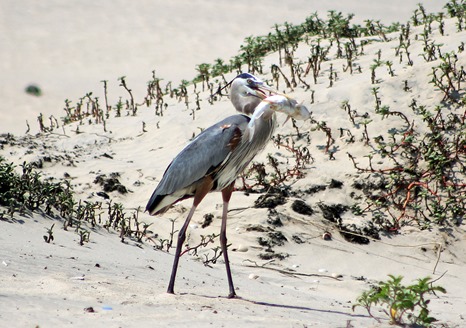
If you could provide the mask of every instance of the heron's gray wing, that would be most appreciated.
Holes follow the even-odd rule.
[[[174,159],[168,167],[165,172],[162,179],[152,195],[147,205],[147,210],[152,214],[161,209],[158,205],[164,197],[178,192],[189,187],[213,171],[223,163],[228,157],[232,149],[232,140],[240,134],[241,136],[249,121],[248,117],[244,115],[233,115],[217,123],[203,131],[182,150]],[[178,194],[170,204],[175,202],[180,199],[192,196],[192,194]]]

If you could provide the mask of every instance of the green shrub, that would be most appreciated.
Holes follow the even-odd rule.
[[[431,301],[425,296],[439,292],[446,293],[446,290],[440,286],[434,286],[431,278],[429,277],[418,279],[416,284],[405,286],[401,284],[402,276],[397,276],[389,275],[390,280],[379,282],[377,286],[372,286],[370,290],[364,292],[357,298],[357,302],[353,306],[353,312],[356,307],[360,306],[364,308],[368,311],[369,315],[375,318],[371,312],[372,307],[376,305],[380,305],[384,307],[384,312],[389,316],[391,324],[403,325],[406,323],[424,326],[427,327],[437,320],[429,315],[428,305]]]

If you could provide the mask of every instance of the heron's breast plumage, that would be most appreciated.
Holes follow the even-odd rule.
[[[219,167],[218,171],[215,176],[215,190],[221,190],[235,181],[238,176],[247,166],[252,160],[266,145],[270,139],[273,133],[275,125],[275,113],[268,120],[260,120],[255,127],[254,138],[250,139],[247,130],[247,126],[242,126],[241,135],[235,135],[236,140],[230,143],[234,146],[228,156]]]

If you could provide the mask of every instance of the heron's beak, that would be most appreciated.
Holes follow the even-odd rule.
[[[255,90],[258,91],[258,94],[261,99],[264,99],[268,97],[273,94],[276,95],[280,95],[285,97],[288,99],[292,99],[291,97],[283,93],[282,93],[275,89],[269,86],[264,83],[261,84],[256,86]]]

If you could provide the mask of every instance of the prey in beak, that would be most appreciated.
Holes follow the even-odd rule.
[[[307,108],[303,104],[303,102],[299,103],[294,99],[286,95],[282,94],[279,94],[270,96],[262,100],[271,104],[270,108],[277,112],[283,113],[287,115],[287,118],[283,124],[284,124],[291,118],[298,120],[306,120],[310,118],[310,113]]]
[[[271,104],[270,108],[278,112],[285,113],[287,117],[283,125],[291,118],[298,120],[306,120],[310,117],[310,113],[307,108],[303,104],[303,102],[299,103],[294,99],[286,94],[282,93],[271,87],[262,82],[262,83],[256,85],[255,88],[257,94],[262,100]],[[269,93],[267,96],[267,92]]]
[[[260,119],[267,120],[271,117],[274,112],[284,113],[287,117],[284,124],[291,118],[299,120],[304,120],[309,119],[310,113],[304,105],[300,104],[295,100],[289,97],[282,95],[271,95],[264,99],[260,103],[255,110],[248,124],[248,128],[246,134],[249,139],[250,143],[253,139],[256,124]]]

